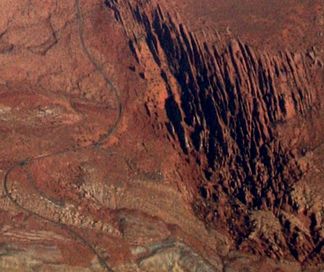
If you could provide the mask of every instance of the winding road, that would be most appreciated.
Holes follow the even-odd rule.
[[[33,162],[61,154],[73,151],[76,152],[90,148],[100,148],[105,141],[110,137],[111,137],[116,130],[122,118],[122,105],[118,90],[113,82],[105,72],[103,67],[95,58],[91,53],[90,50],[86,45],[84,34],[84,20],[80,3],[80,0],[75,0],[76,12],[78,24],[78,29],[81,48],[91,64],[95,66],[96,71],[100,74],[105,81],[107,86],[107,89],[111,91],[117,103],[117,113],[113,125],[107,129],[106,133],[99,138],[96,142],[84,147],[71,147],[48,154],[29,157],[14,164],[6,171],[3,180],[3,188],[5,195],[17,208],[34,216],[40,219],[51,223],[67,231],[73,239],[81,243],[85,246],[95,255],[96,255],[103,269],[110,272],[113,271],[105,259],[100,254],[96,248],[96,246],[92,244],[80,234],[63,223],[55,221],[54,219],[48,218],[29,209],[20,204],[12,195],[9,189],[9,185],[10,181],[9,177],[11,173],[17,169],[23,169]],[[38,190],[36,190],[40,198],[44,198],[50,202],[54,201]]]

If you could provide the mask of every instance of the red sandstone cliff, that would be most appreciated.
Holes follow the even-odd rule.
[[[236,39],[228,40],[220,38],[218,33],[208,33],[198,36],[189,31],[177,16],[164,10],[161,6],[150,1],[107,1],[108,6],[115,11],[116,18],[123,26],[130,40],[130,47],[140,67],[145,70],[141,76],[155,79],[160,78],[167,92],[164,108],[167,122],[162,113],[151,107],[152,101],[147,101],[148,114],[158,115],[168,131],[171,142],[177,142],[187,160],[200,169],[200,175],[192,177],[191,185],[199,188],[193,199],[193,205],[197,215],[203,220],[217,228],[225,228],[234,240],[237,247],[249,252],[281,259],[295,259],[301,262],[321,262],[323,241],[320,230],[321,218],[310,209],[303,207],[293,197],[293,193],[305,170],[298,160],[304,145],[313,146],[312,142],[305,143],[299,138],[296,143],[288,124],[314,119],[320,108],[319,93],[313,81],[313,68],[306,53],[296,53],[285,51],[276,53],[255,51],[252,47]],[[260,229],[260,219],[269,221],[264,228]]]

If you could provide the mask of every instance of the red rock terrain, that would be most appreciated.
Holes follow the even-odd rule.
[[[5,0],[0,3],[0,172],[2,180],[0,204],[0,271],[320,271],[324,269],[323,228],[324,129],[323,6],[322,0],[273,2],[265,1],[188,1],[122,0],[30,1],[19,0],[14,3]]]

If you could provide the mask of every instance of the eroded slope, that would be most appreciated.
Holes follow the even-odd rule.
[[[224,227],[234,240],[237,247],[249,252],[281,259],[293,258],[303,263],[309,262],[320,263],[322,259],[321,252],[323,241],[321,230],[321,208],[301,207],[293,195],[294,190],[307,169],[299,160],[307,148],[315,145],[314,140],[321,142],[321,133],[317,132],[306,140],[302,138],[308,131],[301,125],[306,122],[319,123],[318,116],[320,109],[320,93],[314,80],[318,74],[323,73],[321,62],[313,64],[312,59],[304,52],[294,52],[284,51],[276,53],[258,52],[246,44],[236,39],[227,40],[216,33],[207,32],[198,36],[187,30],[176,14],[165,12],[159,4],[153,9],[150,1],[131,1],[127,4],[109,1],[108,5],[115,10],[116,19],[122,23],[130,38],[130,46],[140,66],[144,70],[143,77],[153,78],[165,86],[167,93],[165,100],[165,114],[158,110],[149,99],[146,106],[150,115],[158,115],[157,121],[164,122],[172,142],[177,142],[187,160],[200,169],[200,173],[192,178],[198,182],[200,197],[195,196],[194,207],[199,217],[217,228]],[[155,96],[152,101],[161,106],[161,100]],[[192,186],[198,184],[192,181]]]

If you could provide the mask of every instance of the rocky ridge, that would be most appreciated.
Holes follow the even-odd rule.
[[[129,45],[138,64],[137,68],[142,78],[155,78],[155,85],[164,86],[166,91],[165,100],[153,95],[147,99],[146,107],[149,115],[158,123],[157,130],[166,129],[171,142],[177,143],[188,163],[196,166],[201,171],[188,186],[193,186],[193,206],[197,215],[209,225],[225,229],[235,242],[236,247],[248,252],[269,256],[276,259],[294,259],[302,263],[318,263],[322,260],[323,232],[321,228],[322,217],[321,212],[310,207],[303,207],[293,195],[307,167],[299,161],[300,154],[304,152],[301,142],[295,141],[290,128],[286,132],[286,137],[292,137],[290,141],[279,135],[279,131],[290,123],[301,122],[316,115],[320,107],[317,90],[312,83],[313,68],[306,53],[280,52],[257,52],[247,44],[237,39],[229,40],[219,36],[218,32],[197,34],[190,31],[176,14],[166,12],[161,1],[158,5],[153,1],[106,1],[107,6],[114,10],[116,19],[121,23],[129,39]]]

